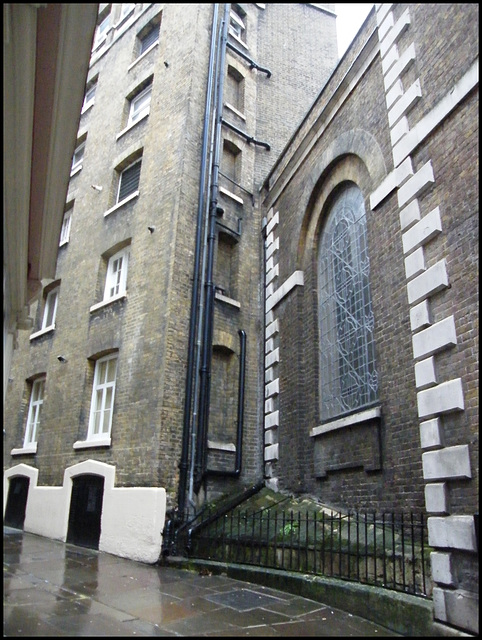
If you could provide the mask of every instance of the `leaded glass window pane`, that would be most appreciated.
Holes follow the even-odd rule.
[[[378,379],[375,364],[374,341],[373,336],[374,324],[369,281],[369,261],[366,238],[366,218],[362,192],[350,182],[338,195],[332,205],[320,238],[318,258],[319,303],[321,420],[326,421],[359,410],[376,402],[378,398]]]

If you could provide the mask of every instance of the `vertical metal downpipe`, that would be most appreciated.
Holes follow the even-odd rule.
[[[223,104],[224,74],[228,28],[229,24],[230,4],[225,4],[219,52],[220,56],[218,68],[216,110],[216,133],[214,149],[209,222],[208,247],[208,254],[205,286],[206,290],[205,321],[203,327],[203,356],[200,374],[201,378],[198,437],[196,443],[195,488],[196,493],[199,492],[206,467],[207,451],[207,439],[210,398],[210,387],[212,352],[213,323],[214,311],[214,290],[215,286],[213,280],[214,256],[216,234],[215,225],[218,212],[218,203],[219,161],[222,136],[221,135]]]
[[[186,380],[185,389],[184,415],[181,457],[179,465],[180,472],[178,492],[178,514],[182,519],[185,506],[189,451],[189,446],[192,400],[192,390],[195,356],[196,334],[199,311],[198,305],[200,269],[205,201],[204,197],[205,189],[208,148],[208,140],[211,117],[214,73],[218,15],[219,5],[214,3],[212,26],[210,55],[209,60],[207,89],[205,105],[199,190],[193,281],[190,321]]]
[[[265,380],[266,354],[265,350],[266,346],[266,287],[267,283],[266,266],[266,250],[267,228],[268,223],[265,216],[262,221],[262,285],[263,289],[262,294],[262,309],[263,315],[262,328],[263,332],[262,341],[262,370],[263,390],[264,388]],[[265,461],[264,459],[266,443],[266,431],[264,425],[264,415],[265,411],[264,406],[264,392],[261,400],[263,400],[262,419],[262,451],[261,456],[262,474],[264,479],[267,479]]]
[[[245,372],[246,364],[246,332],[243,330],[239,330],[238,333],[240,337],[240,364],[239,371],[238,394],[237,434],[236,449],[235,475],[237,476],[241,473],[242,467],[242,445],[243,435],[244,413]]]

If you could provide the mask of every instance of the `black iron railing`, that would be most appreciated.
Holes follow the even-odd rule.
[[[277,511],[273,512],[268,509],[244,511],[238,509],[218,516],[207,509],[186,532],[185,547],[190,557],[233,563],[253,565],[325,576],[372,585],[425,597],[431,597],[432,586],[425,514],[367,513],[355,513],[343,514],[327,510],[309,512]]]

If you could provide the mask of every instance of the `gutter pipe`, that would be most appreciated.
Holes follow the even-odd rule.
[[[215,286],[213,280],[214,255],[216,234],[215,229],[216,218],[221,212],[218,205],[219,160],[220,156],[224,78],[227,35],[229,22],[230,4],[226,4],[221,34],[216,103],[216,133],[214,151],[211,193],[207,255],[205,321],[203,328],[203,355],[201,369],[201,388],[199,410],[198,437],[196,443],[195,488],[196,493],[199,491],[206,467],[207,447],[207,428],[209,416],[213,326]]]
[[[199,187],[194,266],[189,333],[189,339],[185,393],[184,416],[181,459],[179,464],[180,474],[178,492],[178,514],[183,517],[185,507],[188,463],[192,397],[192,386],[194,365],[196,330],[198,319],[199,280],[203,225],[204,197],[208,149],[208,139],[210,123],[214,73],[214,57],[216,46],[216,29],[219,5],[214,4],[208,74],[208,78],[203,129],[200,182]]]
[[[255,138],[251,136],[247,133],[223,119],[221,119],[222,124],[247,140],[248,144],[253,143],[258,146],[262,146],[270,152],[270,147],[269,143],[264,142],[256,140]]]
[[[267,74],[267,77],[270,78],[271,76],[271,72],[270,70],[259,65],[246,54],[238,49],[232,44],[228,40],[227,45],[228,49],[229,48],[245,60],[250,63],[251,69],[254,68]]]

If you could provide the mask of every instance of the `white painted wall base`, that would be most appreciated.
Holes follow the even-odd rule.
[[[26,532],[66,542],[72,487],[72,478],[84,474],[94,474],[104,477],[104,490],[99,550],[130,559],[151,564],[157,562],[161,554],[162,536],[166,513],[166,493],[164,488],[143,487],[125,488],[114,487],[115,475],[115,466],[91,460],[73,466],[65,470],[62,487],[38,486],[38,470],[22,463],[4,472],[4,516],[6,508],[10,479],[20,476],[28,477],[30,481],[24,526]]]

